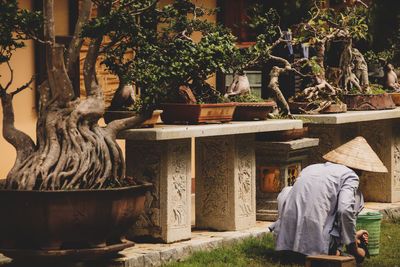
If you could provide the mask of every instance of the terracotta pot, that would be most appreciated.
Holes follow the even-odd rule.
[[[389,93],[390,97],[391,95],[392,101],[393,101],[395,105],[400,105],[400,93]]]
[[[237,102],[236,104],[236,108],[233,116],[233,120],[240,121],[248,121],[256,119],[265,120],[268,114],[272,111],[274,106],[277,104],[273,101],[266,101],[268,102],[248,103],[241,103]]]
[[[162,103],[163,112],[161,115],[162,120],[167,124],[172,123],[184,123],[195,124],[207,122],[224,122],[231,121],[234,111],[235,111],[236,103],[228,103],[206,104],[192,104],[170,103]]]
[[[347,105],[349,110],[376,110],[391,109],[396,108],[392,98],[389,94],[385,93],[386,94],[376,94],[372,95],[364,94],[352,94],[343,96],[343,100]]]
[[[333,103],[327,108],[321,111],[317,112],[315,112],[316,114],[321,113],[343,113],[347,111],[347,105],[343,103]],[[304,113],[304,111],[310,103],[308,102],[300,102],[288,101],[289,107],[292,113],[296,113],[301,114],[299,113]]]
[[[6,255],[8,250],[22,249],[33,250],[49,250],[93,248],[102,248],[109,244],[118,243],[124,236],[144,209],[145,193],[151,188],[152,184],[145,184],[119,188],[92,190],[63,190],[49,191],[27,190],[0,190],[0,212],[2,216],[0,220],[0,252]]]
[[[104,120],[107,124],[114,120],[126,118],[128,118],[136,115],[136,111],[114,111],[106,110],[104,116]],[[160,117],[160,115],[162,112],[162,110],[154,110],[151,118],[143,122],[142,125],[144,127],[154,127]]]

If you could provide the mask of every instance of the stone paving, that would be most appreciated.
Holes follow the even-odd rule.
[[[138,243],[133,247],[125,250],[120,253],[125,257],[113,260],[113,264],[109,266],[122,266],[126,267],[141,266],[158,266],[165,264],[183,260],[188,257],[193,253],[199,251],[208,251],[220,247],[229,247],[245,239],[252,237],[260,238],[269,233],[268,226],[273,222],[257,221],[256,226],[248,230],[240,231],[226,231],[222,232],[193,230],[192,233],[191,240],[168,244],[160,244]]]

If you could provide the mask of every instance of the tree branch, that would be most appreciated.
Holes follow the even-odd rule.
[[[17,153],[17,158],[15,164],[16,165],[20,164],[23,161],[35,150],[35,146],[33,140],[26,134],[21,131],[16,129],[14,125],[15,121],[13,108],[12,101],[13,96],[2,91],[1,97],[1,101],[3,110],[3,137],[16,149]]]
[[[45,8],[44,12],[46,17],[45,24],[45,40],[52,44],[46,47],[46,56],[47,70],[49,85],[52,94],[52,98],[56,99],[60,105],[65,105],[69,101],[73,99],[74,95],[72,84],[69,78],[65,68],[63,50],[64,52],[64,47],[55,43],[55,32],[54,9],[54,0],[45,0]]]
[[[13,70],[10,65],[9,61],[6,62],[8,67],[10,71],[10,79],[5,88],[3,89],[6,91],[12,83],[13,79]]]
[[[22,91],[27,88],[29,88],[32,82],[34,81],[35,77],[36,76],[32,76],[32,78],[24,85],[18,88],[14,91],[11,93],[10,93],[12,97],[16,94]]]
[[[152,112],[149,111],[142,114],[123,119],[117,120],[115,120],[109,123],[105,128],[106,130],[110,135],[113,139],[116,139],[117,134],[121,131],[130,128],[138,127],[141,123],[145,121],[151,117]]]
[[[83,39],[79,36],[82,29],[83,24],[87,22],[89,20],[92,9],[92,1],[88,0],[83,0],[82,5],[79,11],[79,16],[77,22],[75,26],[75,29],[73,37],[69,45],[67,53],[65,57],[65,63],[67,72],[70,73],[73,67],[77,60],[78,60],[80,51],[83,43]]]

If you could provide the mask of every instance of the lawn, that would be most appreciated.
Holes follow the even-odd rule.
[[[230,248],[222,248],[208,252],[199,252],[194,254],[189,258],[183,262],[170,264],[165,266],[172,267],[193,267],[234,266],[258,267],[265,266],[283,266],[279,264],[279,256],[278,252],[274,251],[274,243],[272,235],[267,235],[260,240],[252,238]],[[380,246],[380,254],[372,257],[359,266],[363,267],[375,266],[384,267],[400,267],[400,223],[384,222],[382,224]],[[290,266],[297,266],[295,265],[287,265]]]

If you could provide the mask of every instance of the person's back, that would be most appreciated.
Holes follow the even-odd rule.
[[[344,165],[328,162],[324,164],[315,164],[303,169],[287,197],[280,213],[280,222],[275,229],[275,246],[276,250],[288,250],[301,253],[307,255],[328,254],[331,239],[331,235],[339,235],[339,233],[335,233],[335,218],[337,213],[344,213],[345,220],[353,225],[355,224],[355,220],[354,207],[354,195],[359,183],[359,179],[355,172]],[[343,198],[339,197],[343,192]]]

